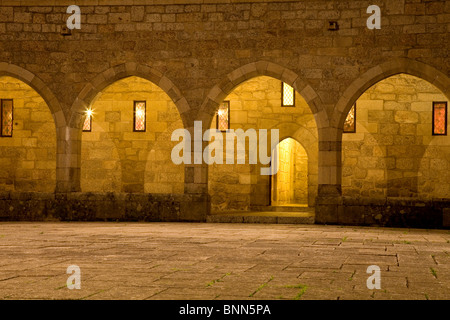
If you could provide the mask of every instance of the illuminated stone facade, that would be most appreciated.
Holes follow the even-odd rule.
[[[436,226],[448,225],[449,186],[445,182],[448,165],[448,141],[446,136],[431,136],[431,103],[436,100],[448,101],[450,89],[448,64],[450,9],[450,1],[383,0],[377,3],[381,10],[381,29],[368,30],[366,22],[370,15],[366,11],[369,3],[362,1],[286,1],[250,0],[246,1],[196,0],[186,2],[130,0],[119,3],[106,0],[78,1],[81,11],[81,30],[63,31],[68,16],[67,6],[48,0],[24,2],[11,0],[0,2],[0,89],[6,99],[18,79],[21,90],[13,98],[16,104],[13,138],[0,137],[0,191],[4,209],[17,199],[34,199],[53,202],[41,207],[60,218],[65,211],[74,212],[94,192],[92,200],[107,203],[108,198],[143,197],[122,207],[123,218],[130,214],[138,219],[145,206],[146,201],[165,212],[154,219],[205,221],[217,192],[211,189],[217,181],[217,168],[202,164],[188,164],[183,167],[173,167],[167,155],[171,145],[170,136],[173,128],[186,128],[192,132],[195,121],[202,121],[204,130],[213,124],[219,105],[241,85],[252,85],[247,80],[266,77],[277,81],[277,89],[267,90],[266,95],[278,95],[282,81],[293,87],[304,105],[295,105],[296,113],[305,106],[305,117],[295,117],[286,109],[266,121],[247,105],[240,110],[231,108],[231,122],[259,126],[254,129],[269,129],[280,124],[280,138],[292,137],[302,145],[308,155],[308,204],[315,207],[317,223],[398,224],[389,219],[403,210],[388,211],[390,201],[400,201],[399,197],[407,197],[411,201],[424,201]],[[241,204],[248,207],[270,204],[270,180],[246,172],[232,173],[227,184],[245,189]],[[129,101],[147,99],[148,122],[156,115],[151,103],[153,91],[164,96],[164,107],[169,111],[161,113],[145,133],[127,132],[130,119]],[[362,104],[357,110],[357,133],[343,135],[344,120],[355,102]],[[97,123],[93,117],[93,132],[82,132],[86,110],[100,103],[104,105]],[[139,81],[139,87],[122,87],[123,93],[107,93],[114,87],[118,88],[127,81]],[[377,208],[379,220],[364,220],[366,208]],[[57,199],[66,199],[70,209],[53,210]],[[411,85],[401,94],[396,78]],[[148,97],[141,97],[140,86],[149,86]],[[20,117],[21,108],[33,108],[29,116]],[[261,97],[259,103],[263,104],[276,98]],[[24,135],[15,147],[8,145],[20,138],[15,133]],[[29,91],[30,102],[19,103]],[[328,29],[332,21],[337,22],[337,30]],[[403,156],[402,148],[407,150],[413,160]],[[2,209],[2,215],[7,218],[13,215]],[[381,136],[393,136],[393,144]],[[401,204],[418,209],[412,202]],[[25,193],[30,191],[46,193],[40,195]],[[25,129],[28,121],[33,129]],[[374,90],[386,91],[378,95]],[[41,111],[45,103],[48,111]]]

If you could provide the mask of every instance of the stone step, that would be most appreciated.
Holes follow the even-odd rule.
[[[266,212],[314,212],[314,207],[310,207],[303,205],[283,205],[281,206],[251,206],[250,209],[252,211],[259,212],[257,211]]]
[[[243,211],[239,212],[216,213],[208,215],[206,221],[209,223],[254,223],[277,224],[314,224],[314,211],[306,212],[276,212],[272,211],[268,212],[256,212]]]

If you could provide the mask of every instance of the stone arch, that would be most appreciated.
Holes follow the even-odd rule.
[[[43,99],[46,103],[49,108],[55,123],[56,130],[58,131],[58,128],[66,127],[66,120],[65,115],[57,98],[44,82],[38,77],[34,74],[27,70],[16,65],[4,62],[0,62],[0,76],[9,76],[17,79],[23,82],[28,85],[36,91]]]
[[[305,149],[309,157],[313,159],[317,162],[317,154],[313,151],[318,151],[318,138],[309,130],[305,127],[298,124],[295,124],[282,122],[270,129],[280,129],[280,136],[279,138],[280,142],[287,138],[291,138],[295,140],[301,144]]]
[[[450,79],[444,73],[425,63],[410,59],[404,58],[399,58],[381,64],[370,69],[363,74],[358,78],[345,90],[335,107],[333,116],[331,120],[331,125],[339,130],[338,139],[342,140],[342,130],[346,117],[352,106],[356,101],[365,91],[378,82],[391,76],[402,73],[412,75],[427,81],[435,86],[439,89],[450,99]]]
[[[449,97],[450,89],[450,79],[443,73],[431,66],[415,60],[404,58],[396,58],[376,66],[368,70],[351,83],[345,90],[336,104],[332,115],[329,119],[329,126],[323,129],[319,127],[319,134],[321,135],[319,160],[320,171],[319,180],[319,194],[329,196],[341,195],[341,186],[342,170],[341,155],[343,127],[346,117],[352,106],[356,101],[365,91],[378,82],[391,76],[398,74],[403,73],[418,77],[429,82],[437,87]]]
[[[175,105],[181,117],[184,127],[187,127],[187,121],[190,110],[189,104],[180,91],[171,80],[166,77],[163,73],[152,67],[134,62],[128,62],[110,68],[99,74],[86,84],[73,103],[71,108],[69,126],[67,133],[67,144],[66,148],[68,152],[66,156],[68,164],[63,176],[67,181],[67,185],[63,186],[64,190],[68,190],[72,192],[79,192],[81,189],[80,183],[81,179],[81,146],[82,126],[85,114],[84,112],[92,103],[95,99],[105,88],[119,80],[134,76],[147,80],[151,82],[163,90],[170,98]]]
[[[279,129],[279,142],[277,145],[287,138],[291,138],[300,144],[305,151],[308,159],[307,163],[308,169],[308,205],[311,207],[315,206],[315,202],[318,192],[319,151],[318,136],[318,132],[315,134],[308,128],[297,123],[282,122],[268,129]],[[269,182],[266,176],[261,176],[259,172],[261,165],[259,164],[250,166],[254,169],[250,171],[255,175],[254,179],[258,182],[253,186],[252,196],[255,198],[261,197],[269,199],[271,196],[271,184],[266,184]],[[262,192],[258,187],[258,185],[267,185],[267,193]]]
[[[100,93],[107,87],[117,81],[128,77],[135,76],[145,79],[153,83],[159,87],[169,96],[176,106],[183,121],[183,125],[187,127],[187,115],[190,110],[188,102],[182,95],[181,91],[175,86],[173,82],[162,73],[153,67],[132,62],[128,62],[111,68],[99,74],[88,83],[87,83],[73,103],[71,110],[70,126],[73,128],[81,128],[85,110]]]
[[[284,82],[291,86],[304,98],[311,110],[315,118],[316,122],[318,128],[328,127],[328,117],[320,98],[312,87],[306,81],[301,79],[295,72],[280,65],[266,61],[259,61],[244,65],[228,74],[217,84],[212,88],[203,103],[197,115],[196,119],[200,120],[204,123],[210,124],[221,102],[238,86],[249,79],[260,76],[269,76]]]
[[[316,125],[319,130],[328,127],[328,115],[319,96],[312,87],[305,81],[301,79],[297,73],[280,65],[267,61],[257,61],[242,66],[229,73],[218,83],[210,90],[199,110],[195,119],[205,124],[204,127],[209,127],[221,102],[237,87],[249,79],[261,76],[266,76],[274,78],[284,82],[292,86],[303,98],[314,116]],[[188,179],[185,190],[188,192],[201,193],[208,193],[208,167],[203,164],[201,165],[192,165],[192,168],[187,167],[186,177],[192,176],[192,179]]]
[[[436,138],[431,135],[431,109],[432,101],[448,101],[444,93],[438,88],[427,80],[409,73],[400,72],[382,79],[374,84],[361,95],[356,102],[358,110],[357,115],[359,129],[356,134],[343,135],[342,154],[342,188],[344,196],[357,196],[377,198],[392,197],[410,197],[414,198],[432,196],[435,188],[434,182],[441,178],[446,177],[447,158],[446,153],[449,143],[449,139]],[[440,189],[447,188],[448,177],[440,181]],[[434,149],[428,155],[424,158],[428,148]],[[424,173],[426,177],[419,183]],[[431,169],[431,164],[435,164],[435,168]],[[438,175],[437,168],[442,171]],[[424,164],[424,171],[420,168]]]
[[[63,164],[59,159],[57,150],[62,141],[62,130],[58,130],[57,124],[64,129],[65,119],[58,102],[52,93],[43,82],[24,69],[13,65],[7,65],[2,63],[0,67],[0,73],[2,97],[13,101],[13,132],[10,137],[2,138],[0,149],[2,168],[0,187],[3,191],[20,192],[40,192],[51,193],[55,191],[57,183],[57,171]],[[48,101],[53,101],[51,109]]]
[[[307,128],[298,124],[294,125],[289,123],[281,123],[272,129],[280,129],[280,142],[288,138],[291,138],[299,143],[304,149],[307,155],[308,159],[308,206],[315,206],[315,199],[317,196],[319,161],[319,150],[318,137],[316,136]]]
[[[81,148],[81,191],[86,192],[147,193],[170,193],[175,184],[179,193],[183,192],[183,177],[179,172],[184,166],[177,166],[170,161],[171,150],[175,143],[171,141],[172,130],[183,128],[182,120],[177,108],[167,93],[154,83],[141,77],[131,76],[116,81],[107,87],[92,100],[89,107],[93,112],[92,132],[82,133]],[[147,128],[142,132],[133,132],[133,113],[132,106],[134,100],[140,100],[147,101]]]
[[[263,119],[265,125],[256,124],[251,121],[247,123],[246,107],[244,103],[235,110],[241,114],[236,115],[236,119],[246,119],[232,122],[231,129],[242,128],[248,129],[252,128],[281,129],[280,136],[293,135],[302,127],[301,123],[306,120],[304,130],[311,126],[311,131],[316,131],[317,121],[310,104],[313,100],[315,105],[321,103],[317,96],[306,98],[298,91],[301,81],[295,73],[278,66],[265,62],[265,69],[254,64],[245,65],[240,71],[241,77],[232,83],[232,73],[227,78],[228,83],[227,88],[219,89],[220,83],[216,87],[218,95],[214,101],[208,98],[202,106],[200,112],[204,112],[202,121],[205,128],[210,128],[212,120],[220,103],[225,99],[229,100],[232,105],[234,100],[249,100],[262,99],[264,103],[252,105],[249,110],[261,112],[264,105],[273,111],[270,112],[279,113],[289,110],[288,114],[293,115],[291,120],[285,119],[279,124],[280,118],[273,122],[269,119]],[[227,184],[222,190],[230,185],[230,194],[236,194],[236,201],[228,201],[234,204],[244,198],[242,208],[256,208],[269,205],[270,199],[270,180],[268,176],[261,175],[260,170],[263,165],[257,164],[249,165],[250,172],[244,172],[249,176],[238,181],[245,181],[239,184],[239,188],[246,189],[244,190],[233,188],[232,184],[238,180],[230,175],[226,182],[220,181],[214,173],[214,169],[210,172],[207,166],[203,166],[203,171],[199,179],[204,177],[204,184],[209,191],[214,190],[210,194],[213,205],[217,204],[215,200],[222,201],[225,197],[216,197],[217,193],[224,192],[213,187],[220,183]],[[278,89],[279,81],[283,81],[291,85],[299,93],[297,102],[301,102],[301,108],[281,108],[280,103],[274,99],[280,99],[273,96],[258,95],[251,97],[246,95],[240,96],[233,96],[234,90],[255,90],[264,92],[281,89],[281,84]],[[254,84],[259,78],[267,80],[270,85],[266,87]],[[316,137],[310,141],[317,141],[318,132],[308,134]],[[241,85],[245,87],[246,82],[253,89],[242,89]],[[240,169],[235,169],[233,175],[237,172],[244,174]],[[317,162],[310,167],[317,167]],[[233,107],[230,111],[233,115]],[[245,197],[239,197],[245,193]],[[251,117],[256,117],[254,113]]]

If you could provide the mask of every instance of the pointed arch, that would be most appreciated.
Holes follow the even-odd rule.
[[[310,185],[309,176],[309,160],[308,153],[303,145],[296,139],[291,136],[286,136],[277,145],[278,152],[272,154],[272,164],[276,162],[277,172],[270,177],[270,203],[272,206],[297,204],[306,205],[311,205],[309,194]]]
[[[280,65],[266,61],[259,61],[244,65],[228,74],[217,84],[210,90],[201,107],[197,115],[196,119],[200,120],[204,123],[210,124],[221,102],[238,86],[249,79],[260,76],[269,76],[284,82],[291,86],[304,98],[315,118],[316,122],[318,128],[328,127],[328,117],[320,98],[313,88],[305,81],[300,78],[297,73]]]
[[[317,164],[318,142],[318,137],[314,135],[312,131],[305,127],[296,123],[282,122],[269,129],[279,129],[279,143],[288,138],[291,138],[299,143],[305,150],[309,157],[315,160]]]
[[[81,130],[84,112],[94,100],[97,95],[110,85],[119,80],[133,76],[139,77],[147,80],[153,83],[159,87],[171,98],[178,110],[182,119],[185,128],[187,124],[187,115],[190,110],[189,104],[175,84],[162,73],[153,67],[132,62],[128,62],[110,68],[99,74],[88,83],[83,88],[74,102],[71,109],[70,126]]]
[[[356,101],[365,91],[378,82],[391,76],[402,73],[412,75],[427,81],[435,86],[439,89],[450,99],[450,79],[444,73],[425,63],[410,59],[404,58],[399,58],[381,64],[370,69],[359,77],[346,89],[337,103],[334,112],[331,125],[338,128],[340,137],[342,138],[342,129],[346,118],[351,108]]]
[[[44,82],[38,77],[36,75],[25,69],[16,65],[4,62],[0,62],[0,76],[9,76],[17,79],[23,82],[28,85],[40,95],[46,103],[51,113],[54,120],[56,129],[61,128],[66,126],[66,120],[65,115],[57,98]]]
[[[58,189],[60,182],[58,172],[64,165],[57,150],[63,150],[64,140],[64,129],[66,125],[66,118],[59,102],[53,93],[43,81],[35,75],[27,70],[16,65],[3,62],[0,62],[0,77],[4,77],[7,82],[17,84],[20,92],[10,96],[14,102],[21,100],[21,103],[14,103],[14,114],[20,115],[14,118],[14,130],[19,130],[12,136],[9,144],[2,144],[2,148],[8,149],[6,158],[10,165],[5,164],[2,169],[8,171],[8,186],[14,192],[53,192]],[[9,91],[7,87],[4,91]],[[25,161],[29,163],[24,165]]]
[[[290,138],[300,144],[305,151],[307,156],[308,178],[308,205],[312,208],[315,204],[315,198],[317,197],[318,177],[319,164],[318,157],[319,152],[318,137],[313,134],[308,128],[299,125],[293,126],[291,125],[290,127],[288,123],[281,123],[275,127],[280,130],[280,143],[286,139]]]

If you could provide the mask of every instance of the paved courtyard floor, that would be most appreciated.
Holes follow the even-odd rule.
[[[399,229],[340,226],[204,223],[66,223],[38,223],[0,222],[0,299],[190,299],[240,299],[306,299],[450,299],[450,230]],[[68,290],[66,283],[69,276],[66,272],[69,265],[78,265],[81,271],[81,289]],[[369,265],[378,265],[381,270],[381,289],[368,289],[366,283],[370,275],[366,272]]]

